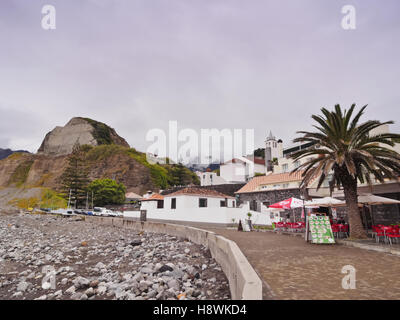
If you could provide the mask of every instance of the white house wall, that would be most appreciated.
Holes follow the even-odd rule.
[[[241,162],[235,162],[237,163],[232,163],[224,164],[220,166],[220,175],[225,181],[234,182],[246,182],[246,178],[248,175],[248,170],[245,165]]]
[[[147,218],[152,219],[174,221],[181,221],[203,223],[226,224],[238,223],[240,219],[247,219],[248,212],[250,212],[248,203],[246,203],[240,207],[232,207],[235,200],[233,199],[228,199],[228,207],[220,207],[220,201],[225,199],[207,197],[207,207],[201,208],[198,206],[199,198],[204,198],[197,196],[184,196],[180,195],[175,197],[176,199],[176,209],[171,209],[171,201],[172,197],[166,197],[164,200],[164,209],[157,209],[157,201],[146,201],[142,202],[141,210],[147,210]],[[251,212],[253,224],[266,225],[271,225],[273,221],[270,218],[270,213],[262,212]],[[124,217],[140,218],[140,211],[124,211]]]

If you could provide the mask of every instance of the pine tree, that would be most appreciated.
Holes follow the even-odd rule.
[[[63,195],[67,200],[71,194],[71,205],[75,205],[75,207],[84,206],[86,202],[87,187],[89,183],[88,174],[89,170],[85,159],[85,155],[82,151],[78,142],[76,142],[73,148],[72,152],[68,158],[68,165],[64,172],[60,178],[61,190]]]

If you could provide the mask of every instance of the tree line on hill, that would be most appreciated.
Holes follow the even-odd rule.
[[[93,206],[116,205],[123,204],[125,201],[126,188],[124,184],[108,178],[89,180],[89,165],[86,158],[86,153],[88,150],[88,146],[82,146],[77,143],[74,147],[72,152],[69,156],[67,162],[67,166],[59,180],[61,194],[65,199],[70,200],[75,207],[84,207],[93,202]],[[182,164],[173,164],[159,165],[161,164],[152,165],[147,162],[140,153],[133,149],[126,151],[132,154],[134,159],[144,164],[150,169],[150,173],[154,183],[160,188],[164,189],[174,186],[184,186],[192,184],[199,184],[197,176]]]

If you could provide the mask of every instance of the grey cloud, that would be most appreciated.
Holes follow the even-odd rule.
[[[319,112],[321,106],[330,107],[337,103],[347,106],[354,102],[360,105],[369,104],[368,117],[386,120],[399,118],[398,104],[399,98],[398,84],[400,45],[397,41],[400,37],[399,2],[395,0],[381,1],[376,0],[352,1],[357,10],[358,29],[354,31],[345,31],[340,27],[341,15],[340,8],[349,1],[323,1],[317,0],[287,1],[190,1],[123,1],[102,0],[80,1],[51,1],[57,10],[57,30],[45,31],[40,28],[40,11],[43,1],[17,1],[5,0],[0,3],[0,41],[8,50],[0,50],[0,104],[18,106],[13,109],[1,110],[3,119],[13,118],[18,132],[6,126],[2,127],[0,142],[16,149],[29,142],[31,151],[36,151],[45,133],[57,125],[64,125],[72,116],[86,116],[105,122],[115,128],[133,146],[145,151],[147,144],[144,139],[147,131],[152,128],[167,128],[168,120],[178,120],[179,128],[254,128],[256,132],[256,144],[261,145],[266,134],[270,129],[288,144],[297,131],[311,128],[310,114]],[[29,119],[36,119],[28,129],[23,125]],[[397,123],[392,129],[398,131],[400,127]]]

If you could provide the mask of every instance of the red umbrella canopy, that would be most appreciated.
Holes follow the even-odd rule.
[[[287,209],[291,209],[296,208],[303,207],[303,201],[300,199],[295,198],[291,197],[293,198],[286,199],[274,204],[270,205],[269,208]]]

